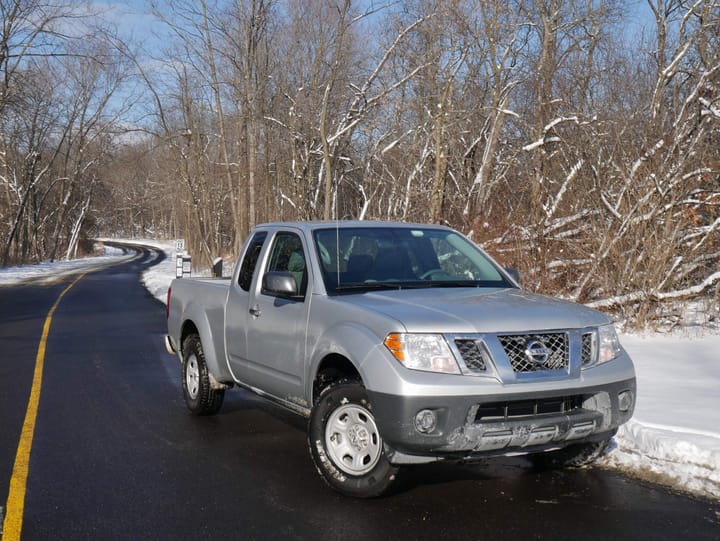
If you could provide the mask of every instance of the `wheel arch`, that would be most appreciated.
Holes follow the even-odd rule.
[[[181,325],[179,350],[178,351],[180,358],[184,355],[184,343],[187,337],[194,334],[199,336],[208,369],[213,377],[218,381],[223,381],[227,379],[221,369],[217,353],[217,349],[211,333],[208,321],[200,322],[188,317]]]
[[[200,336],[200,332],[195,324],[192,320],[186,320],[182,325],[180,336],[179,351],[182,355],[184,352],[184,343],[187,337],[193,334]],[[202,343],[202,337],[201,340]]]
[[[355,380],[362,383],[362,378],[360,372],[350,359],[345,356],[338,353],[330,353],[323,358],[318,365],[313,381],[312,388],[311,403],[315,404],[323,389],[330,385],[334,382],[343,379]]]
[[[311,406],[315,403],[320,393],[326,386],[340,378],[354,379],[366,386],[373,386],[373,369],[368,372],[368,368],[375,363],[367,363],[380,344],[378,336],[367,327],[353,322],[342,322],[329,327],[314,343],[306,383],[306,395]]]

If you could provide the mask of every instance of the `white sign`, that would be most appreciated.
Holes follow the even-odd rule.
[[[185,251],[185,239],[177,239],[176,242],[176,252],[181,252]]]

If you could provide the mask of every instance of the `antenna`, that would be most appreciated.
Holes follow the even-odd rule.
[[[339,225],[337,205],[337,188],[333,195],[333,210],[335,222],[336,234],[336,260],[337,282],[337,287],[340,288],[340,254],[339,231]]]

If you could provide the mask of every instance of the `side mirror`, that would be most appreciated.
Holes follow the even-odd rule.
[[[263,276],[262,285],[262,292],[268,294],[284,297],[297,297],[297,285],[294,277],[290,272],[278,271],[269,271]]]
[[[513,268],[504,268],[505,272],[519,285],[521,284],[520,275],[518,270]]]

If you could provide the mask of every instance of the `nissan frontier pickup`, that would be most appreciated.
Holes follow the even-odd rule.
[[[536,463],[557,467],[585,465],[600,455],[620,425],[631,418],[635,404],[636,384],[634,368],[607,316],[586,307],[522,290],[515,272],[506,270],[466,237],[447,227],[399,223],[344,222],[270,223],[252,230],[229,279],[175,279],[168,294],[168,334],[165,346],[180,359],[182,389],[187,406],[194,415],[212,415],[221,408],[225,391],[234,386],[248,389],[308,418],[308,442],[313,461],[323,479],[340,493],[358,497],[376,497],[389,489],[402,466],[444,460],[465,461],[491,456],[526,454]]]

